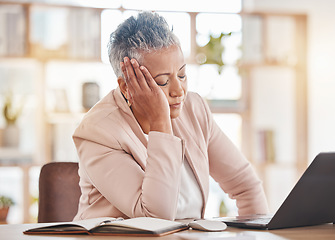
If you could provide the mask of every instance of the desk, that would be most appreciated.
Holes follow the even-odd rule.
[[[179,240],[183,239],[182,236],[191,236],[195,233],[200,234],[205,238],[202,239],[223,239],[236,236],[236,240],[240,239],[251,240],[283,240],[287,239],[300,240],[321,240],[325,239],[330,240],[335,240],[335,226],[332,224],[326,224],[317,226],[274,230],[250,230],[228,227],[225,231],[210,233],[191,230],[187,230],[162,237],[150,237],[151,240]],[[24,235],[22,231],[35,227],[46,225],[47,224],[15,224],[11,225],[0,225],[0,240],[41,240],[45,239],[60,240],[98,240],[108,239],[111,240],[115,239],[134,240],[143,240],[149,238],[141,237],[123,237],[101,236],[77,235]]]

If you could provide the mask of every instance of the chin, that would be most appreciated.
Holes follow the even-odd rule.
[[[178,117],[179,117],[181,111],[177,111],[179,112],[176,111],[175,112],[171,112],[170,114],[170,118],[173,119],[177,118]]]

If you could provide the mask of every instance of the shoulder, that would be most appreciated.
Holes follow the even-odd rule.
[[[116,135],[118,135],[118,132],[121,132],[124,124],[125,124],[123,111],[121,110],[116,101],[114,95],[117,90],[113,90],[103,98],[94,106],[89,110],[84,117],[75,131],[73,137],[78,138],[84,139],[100,143],[101,141],[105,141],[107,137],[110,141]]]
[[[208,118],[211,114],[210,110],[207,103],[198,93],[192,92],[188,92],[185,102],[185,104],[184,109],[187,114],[201,119],[202,118],[206,118],[203,120],[208,120]]]
[[[198,138],[203,135],[207,140],[212,126],[212,114],[209,108],[207,102],[198,94],[193,92],[189,92],[185,101],[184,107],[178,119],[176,119],[176,123],[184,128],[182,129],[187,129],[188,133],[192,135],[194,133],[193,137]]]
[[[115,114],[118,110],[118,108],[116,104],[113,96],[115,90],[113,90],[103,98],[87,112],[82,121],[81,124],[92,124],[94,125],[98,124],[105,119],[115,115]]]
[[[196,105],[200,103],[203,104],[204,100],[198,93],[194,92],[188,92],[187,95],[186,99],[185,104],[190,105]]]

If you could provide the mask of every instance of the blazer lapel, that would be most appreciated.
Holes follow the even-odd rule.
[[[207,201],[209,188],[209,175],[208,158],[203,151],[201,151],[199,144],[196,142],[197,136],[194,136],[194,132],[189,130],[188,128],[191,127],[191,123],[184,123],[178,118],[173,120],[172,121],[173,130],[175,135],[176,136],[184,140],[185,140],[185,155],[188,162],[198,182],[198,184],[202,193],[203,198],[203,202],[202,217],[204,214],[205,206]]]
[[[138,162],[143,170],[145,170],[147,155],[147,139],[144,134],[141,128],[121,93],[119,86],[114,92],[114,99],[117,106],[121,109],[123,118],[119,119],[120,124],[119,125],[125,130],[125,134],[128,134],[133,141],[136,146],[137,151],[128,152],[133,155],[134,160]],[[124,124],[124,120],[126,123],[128,124]]]

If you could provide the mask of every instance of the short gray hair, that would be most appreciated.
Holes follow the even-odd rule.
[[[165,19],[156,13],[148,12],[141,12],[135,17],[131,16],[122,23],[118,27],[110,36],[108,47],[109,60],[117,77],[123,76],[119,63],[123,61],[124,57],[134,58],[141,62],[141,53],[154,51],[174,45],[181,46],[178,39],[169,27]]]

